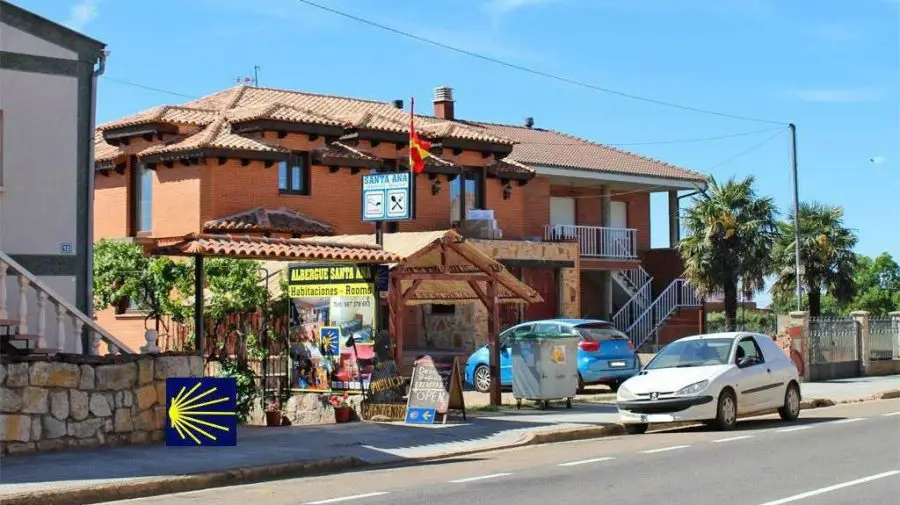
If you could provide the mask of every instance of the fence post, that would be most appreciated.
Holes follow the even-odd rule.
[[[900,311],[896,311],[888,313],[891,319],[891,325],[893,334],[892,337],[893,359],[900,359]]]
[[[867,371],[869,367],[870,354],[869,350],[870,346],[870,330],[869,319],[870,313],[867,311],[854,311],[849,315],[858,323],[857,337],[858,361],[860,365],[860,376],[867,376]]]
[[[802,381],[806,382],[810,380],[810,357],[809,332],[809,317],[807,311],[792,311],[790,314],[790,320],[787,332],[790,337],[790,355],[798,369]],[[797,364],[797,357],[801,359],[801,363]]]

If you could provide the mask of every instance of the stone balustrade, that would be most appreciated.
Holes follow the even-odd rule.
[[[203,357],[169,353],[96,356],[73,355],[33,356],[20,358],[4,357],[0,365],[0,455],[155,442],[164,440],[165,412],[165,379],[169,377],[203,377]]]

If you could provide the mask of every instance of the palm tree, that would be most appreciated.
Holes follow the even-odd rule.
[[[801,285],[807,292],[810,317],[820,316],[822,308],[822,293],[826,292],[836,299],[839,305],[844,306],[853,299],[856,289],[854,280],[857,258],[853,250],[858,240],[853,231],[843,225],[843,208],[836,206],[830,206],[816,202],[804,203],[799,206],[801,272]],[[780,223],[778,236],[773,253],[777,278],[771,289],[774,298],[789,299],[796,288],[795,245],[793,213],[788,221]]]
[[[730,179],[722,186],[714,178],[710,178],[708,189],[696,197],[692,206],[685,211],[683,221],[687,235],[678,246],[685,265],[684,277],[696,287],[702,296],[712,292],[723,292],[726,331],[734,331],[736,327],[737,301],[739,288],[747,297],[764,288],[765,277],[771,270],[770,256],[777,229],[776,215],[777,211],[772,199],[767,197],[758,197],[753,187],[755,179],[752,175],[740,180]]]

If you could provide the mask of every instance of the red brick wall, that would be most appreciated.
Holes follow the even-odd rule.
[[[128,225],[129,171],[126,170],[125,175],[121,175],[111,170],[108,176],[96,174],[94,183],[93,222],[93,241],[105,238],[121,238],[127,236]]]
[[[652,290],[655,294],[666,288],[671,282],[682,275],[684,271],[684,263],[678,251],[674,249],[653,249],[641,252],[639,256],[643,267],[653,278]]]
[[[627,206],[628,228],[638,229],[637,236],[637,247],[638,251],[645,251],[650,249],[650,193],[633,193],[617,195],[613,193],[612,201],[626,202]]]

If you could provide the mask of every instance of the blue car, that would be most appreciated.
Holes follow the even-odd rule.
[[[604,384],[616,392],[620,384],[640,371],[640,362],[628,337],[608,321],[581,319],[552,319],[522,323],[507,329],[499,335],[500,349],[500,374],[501,386],[507,387],[512,385],[511,350],[510,337],[520,334],[534,333],[539,334],[573,334],[579,339],[577,361],[579,375],[579,391],[587,385]],[[487,345],[475,351],[468,359],[465,371],[465,382],[480,392],[488,392],[490,385],[489,355],[490,351]]]

